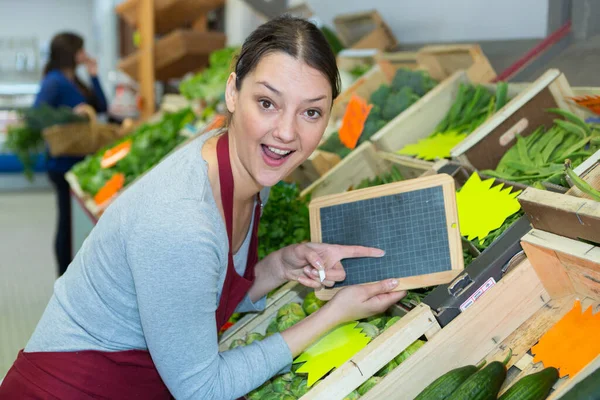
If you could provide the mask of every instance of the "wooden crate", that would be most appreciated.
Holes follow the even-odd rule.
[[[327,152],[320,150],[315,150],[306,161],[301,164],[286,177],[283,181],[296,183],[301,190],[305,189],[324,175],[342,160],[340,156],[334,153]]]
[[[401,68],[405,68],[413,70],[420,69],[424,69],[419,64],[416,57],[418,52],[400,51],[398,52],[378,52],[375,57],[375,61],[383,71],[388,79],[388,80],[392,80],[397,70]]]
[[[156,80],[167,80],[173,78],[179,78],[189,72],[193,72],[207,66],[209,54],[214,51],[223,48],[226,42],[226,37],[223,33],[217,32],[198,32],[190,30],[182,30],[181,29],[172,32],[156,41],[154,45],[154,63]],[[140,52],[138,51],[121,60],[118,67],[134,79],[138,81],[138,66],[140,58]]]
[[[571,309],[576,298],[581,299],[583,305],[598,305],[600,301],[600,283],[589,279],[580,286],[575,285],[582,271],[597,277],[600,266],[600,249],[595,247],[541,231],[534,230],[523,238],[522,243],[528,258],[518,265],[471,307],[431,338],[420,350],[385,377],[379,384],[361,398],[366,400],[386,398],[393,398],[400,390],[406,399],[413,398],[430,383],[438,377],[452,369],[466,365],[475,365],[484,359],[490,361],[503,359],[509,348],[513,350],[513,358],[508,362],[509,367],[516,366],[509,375],[503,391],[522,376],[535,371],[539,366],[533,366],[527,353],[540,337]],[[575,276],[569,279],[568,274]]]
[[[433,78],[442,80],[461,70],[465,70],[470,81],[477,83],[486,83],[491,81],[497,77],[496,73],[488,59],[484,54],[480,46],[475,44],[464,44],[458,45],[453,44],[449,45],[444,45],[426,46],[422,48],[417,52],[416,59],[420,67],[428,71]]]
[[[565,99],[574,95],[565,76],[558,69],[550,69],[523,91],[500,111],[493,116],[451,151],[451,156],[464,164],[479,170],[490,169],[495,169],[503,156],[516,142],[515,135],[528,136],[542,125],[549,129],[557,115],[544,111],[549,108],[561,108],[581,116],[582,114],[579,108]]]
[[[373,48],[388,51],[394,50],[398,44],[396,39],[392,32],[379,13],[375,10],[341,15],[334,18],[334,24],[339,37],[345,46],[354,49],[371,49]]]
[[[187,24],[192,23],[210,11],[219,7],[224,6],[225,0],[153,0],[154,5],[155,25],[155,31],[159,34],[166,33]],[[141,0],[127,0],[116,6],[116,12],[128,23],[137,29],[139,23],[138,18],[138,6]]]
[[[573,187],[564,194],[550,192],[533,188],[528,188],[517,198],[534,228],[553,233],[576,240],[583,239],[596,243],[600,243],[600,202],[594,200],[582,192],[577,187]],[[589,166],[584,163],[575,172],[582,171],[578,175],[593,187],[600,188],[600,150],[589,159]]]
[[[364,142],[334,167],[304,190],[302,191],[301,196],[311,195],[313,199],[324,195],[342,193],[359,184],[363,179],[372,178],[387,172],[395,165],[401,173],[405,179],[416,178],[432,168],[428,165],[413,162],[404,164],[394,160],[390,161],[380,157],[372,143],[368,142]]]
[[[391,314],[402,318],[372,341],[349,361],[324,378],[306,394],[300,399],[305,400],[326,400],[343,399],[345,395],[359,386],[415,341],[424,336],[428,338],[433,335],[440,329],[428,306],[420,304],[407,313],[401,306],[394,305],[388,310]],[[232,342],[237,339],[242,339],[249,333],[254,332],[265,334],[267,327],[282,306],[292,302],[301,303],[304,297],[311,289],[297,284],[271,304],[262,313],[253,315],[245,324],[233,334],[221,339],[219,346],[220,351],[228,350]]]
[[[423,164],[433,166],[433,162],[418,160],[414,157],[396,154],[398,150],[409,144],[415,143],[431,135],[437,126],[444,118],[454,103],[461,84],[475,84],[465,71],[459,71],[439,84],[409,108],[391,121],[374,135],[370,139],[375,145],[378,150],[386,153],[385,158],[405,163],[413,161],[419,161]],[[508,94],[509,98],[517,96],[521,88],[509,85]],[[495,92],[495,85],[487,84],[485,87],[491,92]]]

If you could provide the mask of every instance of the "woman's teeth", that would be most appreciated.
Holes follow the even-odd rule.
[[[270,151],[274,153],[279,155],[284,156],[288,155],[291,151],[287,150],[283,150],[279,149],[269,146],[267,146]]]

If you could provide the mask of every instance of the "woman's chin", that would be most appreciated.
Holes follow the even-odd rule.
[[[281,171],[263,171],[258,175],[257,183],[262,187],[270,187],[275,185],[286,177],[290,172],[285,173]]]

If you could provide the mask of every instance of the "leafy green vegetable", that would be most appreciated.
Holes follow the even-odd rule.
[[[125,185],[127,185],[140,175],[159,163],[162,159],[178,145],[184,141],[185,137],[179,134],[180,130],[188,123],[194,120],[194,113],[188,108],[175,113],[167,114],[158,122],[151,124],[145,124],[130,135],[113,144],[109,145],[75,165],[72,170],[77,177],[83,191],[94,196],[115,173],[123,173],[125,177]],[[132,141],[131,149],[127,155],[110,168],[102,168],[100,163],[105,151],[119,143],[131,139]]]
[[[245,343],[247,345],[249,345],[256,341],[259,341],[264,339],[264,336],[259,333],[255,332],[252,332],[247,335]]]
[[[413,354],[417,352],[426,342],[422,340],[417,340],[410,345],[402,352],[397,356],[396,355],[395,360],[398,364],[398,365],[405,361],[407,359]]]
[[[7,137],[3,147],[6,150],[15,154],[24,167],[24,172],[28,180],[33,180],[33,170],[37,155],[44,150],[44,140],[42,136],[42,131],[52,126],[86,121],[86,117],[75,114],[70,107],[51,107],[46,104],[43,104],[38,107],[26,109],[20,113],[19,118],[22,122],[21,125],[9,126],[7,130]]]
[[[277,250],[288,245],[299,243],[309,240],[310,236],[310,229],[308,205],[310,197],[300,198],[300,191],[297,185],[281,182],[271,188],[268,200],[263,211],[258,230],[259,245],[258,246],[258,254],[260,259]]]
[[[371,67],[371,65],[365,64],[359,64],[355,66],[349,71],[352,76],[356,79],[360,78],[363,75],[367,72],[368,72]]]
[[[365,395],[368,391],[378,384],[382,379],[381,377],[373,376],[363,383],[357,390],[358,394],[361,396]]]
[[[233,58],[240,49],[237,47],[228,47],[215,51],[209,55],[209,66],[197,74],[181,82],[179,89],[182,95],[191,100],[196,99],[200,99],[207,102],[208,104],[212,104],[218,101],[223,97],[227,80],[230,72],[230,65]]]
[[[315,312],[323,306],[326,302],[317,298],[314,291],[310,291],[306,296],[303,301],[302,307],[307,316]]]

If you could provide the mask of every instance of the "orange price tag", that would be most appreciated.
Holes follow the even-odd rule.
[[[357,95],[353,94],[346,108],[341,127],[338,133],[341,143],[350,149],[354,149],[363,130],[364,124],[370,111],[373,106],[366,103],[366,101]]]
[[[115,173],[105,184],[98,192],[94,197],[94,201],[99,207],[108,201],[124,186],[125,180],[125,176],[121,173]]]
[[[109,168],[114,165],[120,160],[124,158],[129,152],[131,148],[132,143],[131,138],[121,143],[110,149],[106,150],[101,160],[101,168]]]
[[[210,123],[208,123],[204,131],[207,132],[216,129],[222,128],[224,125],[226,120],[225,116],[221,114],[217,114],[212,120]]]

